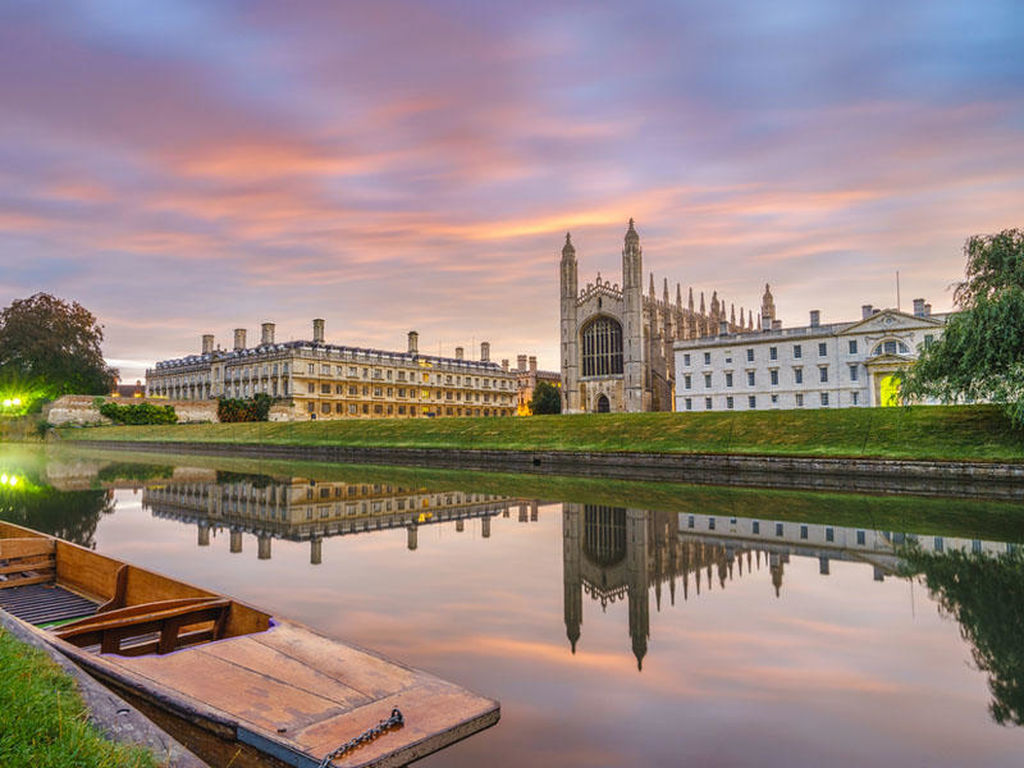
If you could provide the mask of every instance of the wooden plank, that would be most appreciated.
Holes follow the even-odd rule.
[[[124,607],[126,603],[127,585],[128,577],[130,566],[123,565],[117,570],[115,578],[114,594],[107,602],[103,604],[97,609],[97,613],[102,613]]]
[[[37,575],[31,576],[12,577],[5,581],[0,581],[0,589],[3,589],[36,584],[48,583],[54,580],[54,573],[37,573]]]
[[[55,570],[55,561],[52,555],[41,555],[29,557],[21,558],[8,565],[0,565],[0,574],[5,574],[22,572],[42,567],[48,570]]]
[[[0,559],[7,559],[45,555],[51,555],[55,553],[55,542],[49,539],[35,538],[11,538],[7,539],[0,539]]]
[[[278,650],[258,642],[252,637],[236,638],[230,642],[215,644],[203,649],[206,653],[233,663],[239,666],[262,674],[274,680],[287,683],[297,688],[329,699],[342,706],[350,708],[364,704],[372,700],[370,696],[343,683],[323,672]]]
[[[404,765],[498,721],[499,712],[498,704],[432,676],[424,675],[420,684],[385,699],[332,717],[310,726],[297,733],[289,733],[290,740],[317,759],[387,718],[394,707],[400,708],[405,722],[401,728],[390,730],[376,739],[333,760],[331,765],[343,768],[383,765]]]
[[[269,631],[250,636],[253,640],[283,653],[299,662],[373,698],[379,698],[406,688],[414,684],[419,673],[371,653],[323,636],[305,627],[287,622],[282,622]]]
[[[285,681],[276,680],[263,673],[245,668],[207,653],[203,646],[194,646],[176,653],[129,658],[115,656],[103,657],[111,664],[141,677],[162,688],[174,691],[186,702],[191,701],[196,709],[212,708],[223,716],[249,722],[272,733],[284,727],[289,733],[347,709],[329,699],[301,689]],[[241,642],[244,638],[226,640],[222,644]]]

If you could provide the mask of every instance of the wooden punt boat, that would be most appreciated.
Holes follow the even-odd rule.
[[[16,525],[0,522],[0,607],[27,624],[68,657],[113,688],[211,765],[314,767],[343,744],[373,729],[399,709],[403,719],[332,759],[332,766],[402,766],[494,724],[499,718],[499,704],[440,679],[322,635],[298,623],[276,617],[238,601]]]

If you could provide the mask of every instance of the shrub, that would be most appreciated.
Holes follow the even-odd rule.
[[[245,399],[241,398],[225,398],[219,399],[217,412],[219,421],[223,423],[240,422],[268,421],[270,408],[273,403],[273,398],[265,393],[258,393],[254,397]]]
[[[129,425],[158,424],[177,424],[177,416],[173,406],[160,406],[147,403],[124,405],[112,402],[107,402],[100,406],[99,410],[102,415],[115,423]]]

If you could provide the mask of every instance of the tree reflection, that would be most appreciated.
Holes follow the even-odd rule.
[[[95,546],[94,536],[101,515],[114,512],[113,492],[108,490],[60,491],[48,486],[37,486],[29,492],[22,493],[11,491],[0,494],[0,518],[90,548]]]
[[[922,575],[932,596],[939,602],[940,611],[953,617],[959,622],[962,636],[971,643],[973,659],[979,668],[988,674],[988,683],[993,699],[989,707],[993,719],[1000,724],[1024,725],[1024,590],[1024,552],[1015,550],[997,557],[955,551],[944,554],[928,554],[918,551],[907,553],[906,561],[910,573]]]

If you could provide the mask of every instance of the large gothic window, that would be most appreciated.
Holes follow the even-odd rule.
[[[623,368],[622,330],[619,322],[607,317],[599,317],[585,326],[582,333],[582,376],[596,376],[622,374]]]

